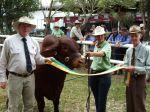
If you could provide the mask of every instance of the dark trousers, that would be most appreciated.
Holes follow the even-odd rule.
[[[145,106],[146,92],[146,82],[145,75],[140,75],[142,76],[132,77],[131,78],[129,87],[126,87],[126,100],[127,108],[127,112],[146,112]]]
[[[89,77],[89,84],[93,93],[95,99],[96,111],[97,112],[106,112],[106,106],[107,96],[111,83],[111,75],[109,74],[104,74],[106,75],[98,76],[93,76]]]

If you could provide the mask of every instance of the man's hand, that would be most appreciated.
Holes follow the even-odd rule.
[[[51,58],[54,58],[52,57],[48,57],[50,58],[45,58],[45,64],[53,63],[52,62]]]
[[[7,85],[7,82],[0,82],[0,87],[3,89],[5,89]]]
[[[85,39],[84,38],[80,38],[80,41],[84,41]]]
[[[135,71],[135,67],[134,66],[131,66],[127,67],[124,69],[131,73],[133,73]]]
[[[121,47],[121,43],[119,42],[118,41],[115,45],[115,47]]]

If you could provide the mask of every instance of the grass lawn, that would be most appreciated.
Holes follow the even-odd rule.
[[[74,80],[66,81],[65,84],[63,91],[61,95],[60,104],[60,112],[86,112],[86,101],[88,94],[87,82],[87,78],[86,77],[82,77]],[[126,108],[125,101],[125,86],[123,82],[123,76],[113,75],[112,78],[112,84],[109,92],[107,104],[107,112],[125,112]],[[0,112],[4,112],[6,111],[5,102],[7,97],[6,90],[0,89]],[[147,112],[150,112],[150,106],[147,105],[150,105],[150,84],[148,84],[147,94],[147,98],[146,103]],[[45,99],[46,103],[46,105],[45,112],[53,112],[53,109],[52,102]],[[93,95],[91,95],[90,106],[90,112],[95,112],[95,107],[93,97]],[[70,79],[75,77],[76,76],[70,75],[68,75],[66,80]],[[36,104],[35,102],[34,112],[37,112],[37,109]],[[22,106],[22,104],[20,104],[20,109]]]

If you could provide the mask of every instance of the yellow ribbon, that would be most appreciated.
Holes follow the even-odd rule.
[[[107,74],[118,70],[121,69],[126,68],[123,66],[114,66],[108,70],[105,71],[100,73],[93,74],[89,74],[79,73],[72,70],[67,67],[63,64],[59,62],[59,64],[55,62],[57,60],[53,59],[52,61],[48,61],[45,63],[53,66],[63,71],[73,75],[84,76],[94,76]]]

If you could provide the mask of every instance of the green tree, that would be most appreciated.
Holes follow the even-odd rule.
[[[100,0],[59,0],[63,3],[63,7],[64,11],[72,12],[80,14],[83,14],[84,19],[84,23],[82,24],[85,24],[92,15],[93,14],[100,11],[98,4],[99,4]]]
[[[108,11],[112,16],[115,20],[116,21],[118,22],[118,29],[120,26],[124,26],[128,27],[132,24],[133,24],[134,19],[133,15],[127,10],[130,10],[134,8],[135,8],[136,2],[136,0],[101,0],[99,5],[104,11]]]
[[[92,14],[102,14],[106,12],[108,12],[112,14],[113,15],[115,15],[115,17],[121,24],[123,20],[124,22],[127,17],[128,19],[128,15],[125,17],[126,14],[124,13],[122,9],[128,9],[132,7],[134,7],[134,6],[136,2],[136,0],[59,0],[64,3],[64,5],[63,9],[66,11],[71,11],[76,13],[80,13],[84,14],[84,18],[86,22],[90,16],[91,18]],[[88,16],[86,15],[87,13],[88,15]]]
[[[42,9],[44,17],[44,21],[46,22],[45,27],[45,35],[47,35],[51,33],[50,24],[54,15],[55,14],[56,14],[58,10],[60,10],[63,6],[59,1],[60,0],[50,0],[49,4],[50,3],[48,8],[47,6],[47,8],[49,12],[47,16],[44,12],[44,8],[43,11]],[[57,3],[59,2],[60,4],[58,7]],[[55,12],[52,12],[53,11]]]
[[[0,27],[1,25],[0,29],[1,33],[5,34],[9,34],[12,33],[12,21],[14,21],[18,19],[19,17],[24,16],[29,16],[29,12],[37,10],[39,7],[39,0],[1,0],[0,3]]]
[[[80,8],[78,4],[76,4],[78,3],[74,1],[76,0],[60,0],[63,4],[63,11],[68,12],[74,12],[73,13],[75,14],[80,12]],[[69,13],[68,14],[69,17]]]
[[[142,21],[145,26],[145,30],[146,30],[143,40],[144,38],[145,43],[146,42],[150,41],[150,10],[149,3],[150,5],[150,0],[139,0],[138,3],[137,8],[139,12],[140,12],[142,17]],[[147,13],[147,20],[145,14]]]

